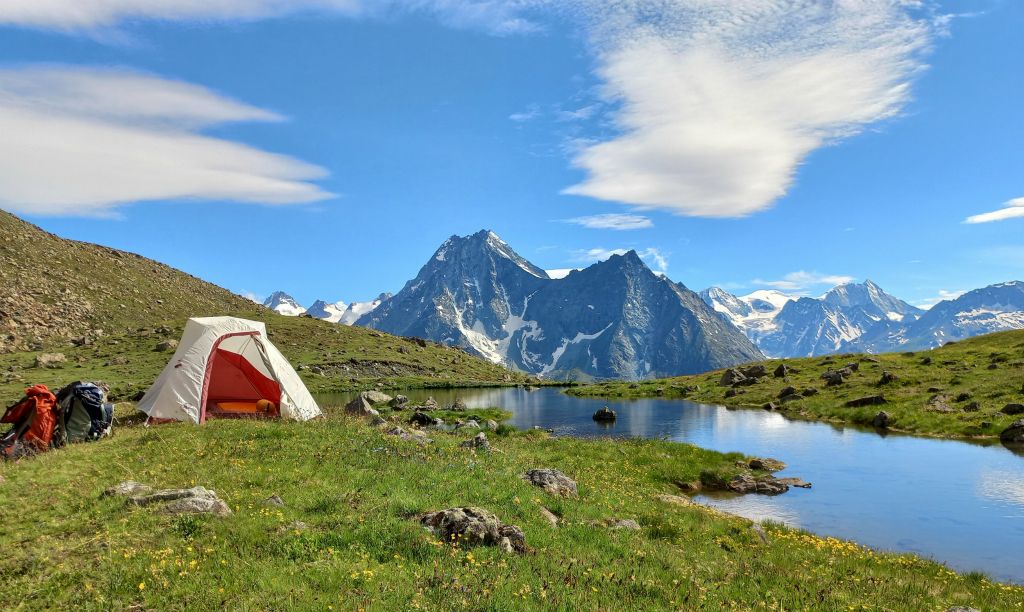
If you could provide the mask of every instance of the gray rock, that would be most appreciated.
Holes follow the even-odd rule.
[[[737,368],[731,368],[724,371],[720,381],[720,386],[732,386],[746,379],[746,378]]]
[[[872,421],[872,425],[877,428],[882,429],[888,428],[891,422],[891,417],[886,411],[881,411],[875,415]]]
[[[804,397],[810,397],[818,394],[819,392],[820,391],[816,388],[811,387],[813,388],[807,388],[800,394]]]
[[[409,423],[423,427],[443,425],[443,420],[431,416],[422,411],[415,411],[409,420]]]
[[[456,398],[451,406],[451,410],[456,411],[464,411],[468,410],[468,406],[462,398]]]
[[[552,526],[557,527],[560,521],[560,518],[550,510],[541,504],[539,507],[542,517],[549,522]]]
[[[197,486],[187,489],[169,489],[159,490],[147,495],[134,495],[129,498],[129,503],[138,506],[148,506],[154,504],[164,504],[163,511],[172,514],[189,514],[194,513],[213,514],[217,516],[226,516],[232,513],[226,503],[219,499],[214,491],[201,486]]]
[[[799,372],[797,369],[791,367],[784,363],[780,365],[774,370],[773,374],[775,378],[784,378],[788,376]]]
[[[360,393],[367,401],[372,406],[387,404],[392,401],[392,397],[382,392],[375,390],[371,390]]]
[[[156,345],[156,351],[163,352],[168,352],[176,349],[178,345],[178,341],[173,339],[168,339],[161,342]]]
[[[497,431],[499,425],[496,421],[488,419],[483,424],[483,428],[490,431]]]
[[[378,414],[373,416],[371,420],[371,425],[376,426],[383,426],[388,425],[388,421],[382,417]]]
[[[422,404],[422,409],[427,410],[433,410],[438,408],[438,405],[435,399],[432,396],[427,398],[427,400]]]
[[[888,370],[884,370],[881,375],[879,382],[880,385],[887,385],[892,383],[898,380],[898,377],[889,371]]]
[[[776,472],[784,470],[787,465],[783,462],[775,459],[767,458],[753,458],[746,464],[750,469],[759,470],[770,472]]]
[[[137,496],[151,493],[153,489],[151,486],[134,481],[125,481],[115,486],[109,488],[104,491],[102,495],[104,497],[110,496],[125,497]]]
[[[637,531],[641,529],[641,527],[637,521],[630,519],[609,518],[609,519],[590,521],[589,524],[596,527],[603,527],[611,529]]]
[[[348,404],[345,408],[345,413],[357,416],[379,416],[379,412],[372,407],[372,405],[365,396],[365,393],[361,393]]]
[[[617,420],[617,413],[606,406],[605,406],[594,413],[592,420],[600,422],[609,422]]]
[[[836,386],[840,385],[844,383],[844,378],[840,372],[831,370],[823,374],[821,378],[825,381],[825,386]]]
[[[543,489],[550,494],[566,497],[577,497],[578,493],[577,488],[577,483],[559,470],[548,468],[536,468],[528,471],[522,477],[528,482]]]
[[[54,369],[63,367],[67,360],[65,354],[61,353],[44,353],[36,356],[34,366],[36,368]]]
[[[284,501],[280,496],[275,494],[265,499],[262,503],[266,506],[280,507],[284,507],[285,505]]]
[[[749,378],[759,378],[767,376],[768,374],[766,367],[760,364],[756,364],[739,368],[739,370],[744,377]]]
[[[780,391],[777,397],[780,398],[784,398],[788,396],[797,395],[798,391],[795,387],[791,386],[787,386]]]
[[[500,546],[507,552],[525,553],[527,549],[524,533],[518,526],[503,524],[496,515],[482,508],[476,507],[458,507],[427,513],[419,518],[420,523],[437,535],[442,542],[455,542],[465,546],[485,545],[490,546]]]
[[[470,419],[465,422],[458,424],[455,429],[457,430],[462,429],[481,429],[480,424],[474,419]]]
[[[395,395],[389,403],[389,405],[392,409],[399,410],[404,409],[407,405],[409,401],[408,397],[401,395]]]

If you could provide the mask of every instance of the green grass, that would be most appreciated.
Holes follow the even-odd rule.
[[[879,411],[883,410],[893,417],[890,429],[916,434],[951,437],[994,438],[1019,416],[1004,415],[1000,411],[1007,403],[1024,403],[1024,331],[1012,331],[981,336],[932,350],[871,356],[850,354],[838,356],[763,361],[770,373],[760,384],[740,388],[741,394],[731,398],[724,397],[728,387],[719,386],[722,370],[703,374],[635,383],[613,382],[574,387],[566,392],[579,396],[604,397],[683,397],[695,401],[722,404],[734,407],[760,408],[769,402],[775,402],[781,412],[793,418],[817,419],[868,426]],[[859,369],[842,385],[827,388],[819,376],[829,368],[838,369],[851,362],[859,362]],[[811,387],[820,389],[817,395],[785,404],[778,402],[777,395],[787,385],[801,390]],[[848,400],[880,393],[888,401],[884,405],[853,408],[843,406]],[[938,412],[929,408],[929,399],[938,394],[948,395],[951,412]],[[786,381],[770,374],[781,362],[800,370]],[[883,386],[878,384],[884,370],[898,376],[898,381]],[[972,398],[957,402],[954,398],[963,393],[969,393]],[[979,402],[978,411],[965,410],[971,402]],[[863,361],[865,357],[877,359],[878,363]],[[695,386],[700,389],[689,391],[685,388]]]
[[[992,611],[1024,606],[1024,589],[993,583],[980,574],[958,575],[937,564],[907,555],[879,554],[854,545],[769,524],[767,545],[758,538],[748,521],[696,506],[674,506],[654,499],[658,493],[679,493],[674,483],[696,480],[702,470],[733,471],[739,457],[666,441],[552,439],[536,431],[491,436],[494,452],[478,454],[457,446],[469,433],[431,433],[437,443],[421,447],[333,413],[310,423],[215,421],[203,426],[120,427],[113,439],[75,446],[0,467],[0,540],[6,553],[0,558],[0,607],[7,609],[69,608],[98,609],[454,609],[849,609],[941,609],[960,604]],[[412,520],[417,513],[472,503],[525,530],[529,554],[509,557],[494,548],[461,549],[438,540]],[[132,508],[120,499],[99,497],[104,488],[129,478],[161,487],[202,485],[216,490],[235,512],[227,518],[166,516],[154,508]],[[554,498],[518,478],[532,467],[557,467],[579,481],[579,499]],[[613,531],[586,524],[605,518],[630,518],[639,521],[642,531]],[[540,503],[562,517],[561,527],[551,527],[540,515]],[[286,500],[283,508],[266,507],[260,502],[274,493]]]

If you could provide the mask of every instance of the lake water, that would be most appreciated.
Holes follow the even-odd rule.
[[[758,410],[738,410],[680,400],[650,399],[616,401],[574,398],[552,388],[531,391],[515,388],[414,391],[403,392],[416,402],[432,394],[442,405],[460,396],[470,408],[499,407],[514,413],[509,423],[523,429],[539,426],[565,436],[666,438],[711,449],[779,459],[789,465],[779,476],[796,476],[814,484],[812,489],[791,488],[786,494],[772,497],[755,495],[721,497],[697,496],[699,502],[756,520],[768,518],[820,534],[849,539],[879,550],[910,552],[940,561],[959,571],[979,570],[998,580],[1024,583],[1024,458],[999,444],[990,445],[893,435],[828,424],[788,420],[780,414]],[[594,422],[591,414],[605,404],[618,412],[618,421],[608,427]],[[324,398],[324,405],[338,405],[344,398]]]

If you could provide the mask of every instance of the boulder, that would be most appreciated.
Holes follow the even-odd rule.
[[[812,488],[812,484],[805,481],[799,478],[794,477],[776,478],[776,482],[787,486],[807,489]]]
[[[577,483],[559,470],[548,468],[536,468],[528,471],[521,477],[531,484],[541,488],[550,494],[565,497],[578,497]]]
[[[172,351],[176,349],[178,345],[178,341],[173,339],[167,339],[157,344],[155,348],[157,352],[167,352]]]
[[[376,426],[384,426],[388,425],[388,421],[378,414],[379,415],[372,416],[371,425]]]
[[[844,377],[837,371],[833,371],[831,370],[823,374],[821,378],[825,381],[825,386],[836,386],[840,385],[844,383]]]
[[[437,402],[432,396],[427,398],[427,399],[423,404],[421,408],[424,410],[433,410],[438,408]]]
[[[928,399],[926,410],[937,412],[952,412],[953,408],[949,404],[950,399],[947,395],[941,394],[937,394]]]
[[[34,368],[40,368],[53,369],[63,367],[67,360],[65,354],[61,353],[44,353],[36,356],[34,364]]]
[[[818,394],[819,390],[815,388],[811,387],[813,388],[807,388],[800,394],[804,397],[810,397]]]
[[[345,406],[345,413],[357,416],[366,416],[370,417],[375,416],[379,416],[379,412],[373,408],[371,403],[368,400],[365,393],[361,393]]]
[[[731,368],[724,371],[720,381],[720,386],[732,386],[747,378],[737,369]]]
[[[1024,443],[1024,419],[1019,419],[1015,421],[1000,434],[1000,440],[1004,442],[1015,443]]]
[[[968,392],[962,392],[956,396],[955,401],[958,402],[964,402],[969,400],[973,398],[972,394]]]
[[[859,370],[859,363],[857,362],[853,362],[846,364],[846,366],[842,369],[847,369],[851,371],[852,372],[858,372]]]
[[[542,505],[539,506],[542,517],[550,523],[553,527],[557,527],[561,519],[549,509]]]
[[[409,401],[408,397],[401,395],[396,395],[390,400],[389,405],[392,409],[399,410],[404,409],[407,405]]]
[[[729,388],[725,393],[724,397],[727,398],[731,398],[743,393],[743,392],[734,388]]]
[[[967,412],[976,412],[980,410],[981,406],[979,402],[975,401],[966,404],[962,409]]]
[[[458,507],[428,513],[419,517],[420,524],[429,529],[443,542],[453,542],[466,546],[499,546],[507,552],[525,553],[527,549],[524,533],[518,526],[503,524],[496,515],[482,508],[476,507]]]
[[[873,405],[878,405],[887,403],[887,401],[881,393],[876,395],[866,396],[853,399],[845,402],[844,406],[849,407],[861,407]]]
[[[780,391],[777,397],[782,398],[793,395],[797,395],[798,391],[795,387],[791,386],[787,386]]]
[[[1010,403],[1003,407],[1000,411],[1004,414],[1013,416],[1017,415],[1024,414],[1024,404],[1018,403]]]
[[[787,365],[783,363],[778,366],[774,371],[773,374],[775,378],[785,378],[791,374],[798,373],[798,370]]]
[[[372,406],[387,404],[392,401],[392,397],[382,392],[375,390],[371,390],[360,393],[367,401]]]
[[[172,514],[212,514],[218,516],[226,516],[232,513],[226,503],[219,499],[214,491],[201,486],[197,486],[189,489],[169,489],[159,490],[149,494],[129,496],[129,503],[138,506],[147,506],[160,503],[164,504],[163,511]]]
[[[458,411],[465,411],[469,409],[465,402],[462,398],[456,398],[451,406],[451,410]]]
[[[768,372],[765,366],[760,364],[756,364],[739,368],[740,373],[745,377],[750,378],[759,378],[767,376]]]
[[[878,384],[881,385],[887,385],[892,383],[898,380],[898,377],[889,371],[884,369]]]
[[[872,421],[873,426],[880,429],[884,429],[888,428],[891,422],[891,417],[888,413],[884,411],[879,411],[874,417]]]
[[[485,432],[481,432],[471,439],[463,442],[459,445],[464,448],[468,448],[485,451],[490,451],[490,445]]]
[[[611,422],[617,420],[617,413],[606,406],[593,413],[592,420],[600,422]]]
[[[489,431],[497,431],[500,425],[494,420],[488,419],[483,424],[483,428]]]
[[[609,518],[607,519],[589,521],[588,524],[595,527],[602,527],[612,529],[617,529],[635,531],[642,529],[637,521],[630,519]]]
[[[474,429],[481,429],[480,424],[474,419],[470,419],[465,422],[457,424],[455,428],[456,430],[469,428]]]

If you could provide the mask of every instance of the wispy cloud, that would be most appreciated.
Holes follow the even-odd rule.
[[[938,303],[942,301],[956,299],[965,293],[965,291],[959,290],[949,291],[951,290],[939,290],[938,295],[918,301],[915,305],[924,309],[930,309]]]
[[[336,0],[4,0],[0,5],[0,24],[10,24],[28,27],[92,34],[115,28],[125,22],[140,19],[187,22],[229,22],[252,21],[305,13],[337,14],[344,16],[378,16],[397,11],[409,11],[430,15],[449,26],[482,29],[499,34],[507,34],[538,31],[542,27],[526,15],[527,9],[546,2],[526,0]]]
[[[510,120],[518,123],[528,122],[541,116],[541,109],[539,105],[535,104],[531,104],[523,111],[512,113],[509,117]]]
[[[328,174],[323,169],[292,158],[200,133],[202,129],[233,122],[282,121],[282,116],[225,97],[200,86],[131,71],[59,66],[38,66],[0,70],[0,198],[0,207],[13,211],[34,214],[106,215],[120,205],[140,201],[183,199],[229,200],[248,203],[279,204],[309,203],[333,197],[311,182]]]
[[[582,182],[567,189],[566,193],[668,210],[678,214],[711,217],[739,217],[767,208],[791,188],[799,165],[812,151],[862,131],[867,126],[898,115],[909,99],[912,79],[924,66],[921,56],[934,36],[935,21],[925,14],[931,3],[885,0],[830,2],[783,0],[683,0],[607,2],[584,1],[607,99],[619,107],[613,114],[620,135],[581,149],[573,163],[588,174]]]
[[[1024,217],[1024,197],[1009,200],[1005,203],[1003,208],[990,212],[969,216],[964,222],[970,224],[977,224],[1001,221],[1013,218]]]
[[[755,285],[769,287],[780,290],[797,293],[805,292],[817,287],[832,286],[849,283],[855,280],[852,276],[828,274],[823,274],[816,272],[801,271],[789,273],[777,280],[768,280],[756,279],[751,282]]]
[[[579,225],[586,228],[593,229],[609,229],[622,231],[644,229],[654,227],[653,223],[648,217],[639,215],[608,213],[574,218],[564,220],[564,222]]]
[[[630,249],[621,248],[609,249],[601,247],[588,249],[575,251],[573,255],[573,261],[588,264],[606,260],[615,255],[625,255]],[[667,273],[669,264],[668,255],[654,246],[637,251],[638,256],[655,271],[663,275]]]

